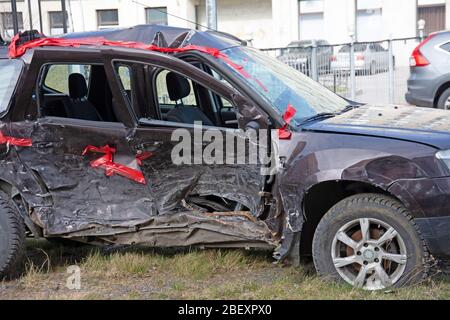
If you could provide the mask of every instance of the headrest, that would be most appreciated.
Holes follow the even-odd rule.
[[[166,77],[166,81],[168,93],[171,100],[173,101],[177,101],[186,97],[190,94],[190,90],[191,90],[189,82],[186,78],[173,72],[169,72]]]
[[[68,81],[69,81],[68,85],[70,98],[75,99],[80,99],[86,97],[88,93],[88,89],[87,87],[86,80],[82,74],[78,73],[72,73],[74,74],[70,74]]]

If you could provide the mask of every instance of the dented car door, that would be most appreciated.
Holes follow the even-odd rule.
[[[154,213],[154,206],[140,169],[137,163],[136,156],[128,143],[129,130],[128,121],[129,112],[126,108],[120,109],[123,104],[118,104],[116,115],[116,121],[106,121],[100,117],[97,121],[90,119],[50,116],[43,114],[46,94],[52,91],[42,88],[47,64],[79,62],[85,64],[92,63],[100,66],[102,61],[99,52],[95,54],[75,53],[68,57],[60,57],[57,51],[46,50],[45,55],[41,55],[36,51],[32,65],[38,74],[38,85],[34,92],[38,98],[39,110],[34,121],[20,121],[12,123],[13,132],[21,136],[25,135],[31,138],[32,146],[19,149],[19,158],[29,171],[34,173],[28,177],[37,180],[46,191],[39,196],[51,198],[51,202],[45,210],[36,210],[35,220],[43,229],[46,236],[80,237],[109,235],[128,231],[141,223],[145,223]],[[110,82],[107,76],[112,93],[111,101],[115,98],[114,81]],[[76,108],[82,108],[78,100]],[[29,74],[30,81],[34,76]]]
[[[173,57],[150,54],[126,59],[116,53],[111,59],[117,76],[117,82],[122,84],[122,95],[137,116],[137,122],[134,134],[128,140],[131,148],[136,153],[157,212],[152,224],[142,237],[151,238],[151,242],[160,246],[188,245],[201,245],[228,246],[236,244],[258,247],[271,245],[271,234],[265,223],[257,219],[265,210],[264,202],[261,195],[264,190],[267,178],[264,173],[264,165],[258,162],[250,163],[246,158],[251,152],[248,147],[255,147],[260,143],[244,131],[245,124],[252,121],[257,122],[260,129],[268,128],[268,118],[250,101],[201,70]],[[199,126],[194,124],[168,121],[157,116],[157,112],[148,112],[142,115],[142,109],[155,107],[154,89],[153,94],[145,93],[145,99],[138,97],[143,94],[140,88],[152,89],[150,83],[145,81],[153,77],[136,74],[140,72],[153,72],[155,68],[162,68],[186,77],[229,100],[235,105],[240,129],[234,129],[208,125]],[[223,154],[223,161],[216,162],[205,160],[205,154],[216,136],[222,139],[218,145],[221,153],[226,146],[226,139],[235,145]],[[175,159],[179,154],[183,134],[187,136],[189,147],[182,152],[190,152],[185,162]],[[133,75],[127,80],[120,79],[121,71],[116,68],[125,64]],[[154,236],[162,220],[165,224],[166,235]],[[265,143],[260,151],[267,154],[267,143]],[[238,149],[237,145],[246,146],[243,153]],[[156,56],[154,65],[151,57]],[[170,231],[172,236],[166,237]]]

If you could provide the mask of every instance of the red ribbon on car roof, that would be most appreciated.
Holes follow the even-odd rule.
[[[5,144],[17,146],[26,147],[31,147],[32,145],[32,140],[29,138],[19,138],[2,135],[4,134],[0,131],[0,144]]]
[[[144,43],[131,41],[118,41],[108,40],[102,37],[96,37],[75,39],[53,38],[41,38],[32,40],[19,45],[20,33],[14,36],[8,48],[9,58],[16,58],[21,56],[26,53],[27,50],[38,47],[52,46],[61,47],[96,46],[104,46],[121,47],[154,51],[162,53],[178,53],[190,51],[197,51],[207,54],[223,61],[242,75],[244,78],[253,80],[266,92],[269,90],[262,84],[260,80],[253,78],[249,73],[245,71],[243,66],[234,62],[225,54],[218,49],[209,47],[193,45],[188,45],[183,47],[175,48],[160,47],[152,44],[149,45]]]
[[[105,174],[109,177],[115,174],[122,176],[135,181],[142,184],[146,184],[146,181],[141,171],[128,167],[122,164],[116,163],[113,160],[113,156],[116,152],[116,149],[106,145],[102,147],[98,147],[89,145],[83,151],[82,155],[85,155],[90,152],[99,153],[105,154],[103,156],[90,162],[91,167],[96,168],[101,168],[105,169]],[[153,155],[150,153],[142,153],[136,157],[139,165],[141,165],[143,160],[148,158]]]

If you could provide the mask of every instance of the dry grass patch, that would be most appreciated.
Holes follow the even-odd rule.
[[[409,299],[450,299],[450,282],[448,278],[436,277],[416,286],[382,292],[368,292],[354,289],[347,285],[331,283],[317,277],[311,266],[306,265],[298,268],[274,264],[269,252],[261,252],[238,250],[159,250],[140,247],[105,249],[89,247],[74,248],[58,246],[45,241],[30,241],[28,247],[28,259],[27,274],[17,281],[0,282],[0,296],[10,299],[181,299]],[[82,289],[78,291],[68,290],[65,286],[67,277],[66,267],[74,264],[79,265],[82,273]]]

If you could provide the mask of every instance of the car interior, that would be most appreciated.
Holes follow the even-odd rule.
[[[121,64],[116,67],[116,73],[122,86],[122,92],[139,118],[151,119],[188,124],[200,121],[205,126],[215,126],[233,128],[237,128],[237,120],[234,108],[229,102],[205,87],[180,74],[168,70],[152,68],[148,69],[143,65],[128,65]],[[93,121],[118,122],[117,113],[118,104],[114,100],[103,65],[98,64],[86,65],[72,65],[62,64],[45,66],[44,75],[38,89],[42,116],[61,117]],[[150,71],[152,75],[146,77],[141,75]]]

